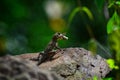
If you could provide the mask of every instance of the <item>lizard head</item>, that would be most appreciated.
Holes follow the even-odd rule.
[[[62,40],[60,39],[66,40],[69,38],[67,37],[63,34],[58,32],[59,33],[55,33],[54,38],[56,38],[58,41],[59,39]]]

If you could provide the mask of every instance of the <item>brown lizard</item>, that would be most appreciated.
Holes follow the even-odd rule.
[[[61,39],[66,40],[69,38],[64,35],[60,33],[55,33],[53,37],[52,38],[52,39],[47,46],[43,52],[40,52],[37,58],[33,58],[29,60],[31,60],[38,61],[37,65],[39,65],[44,62],[45,62],[48,57],[49,59],[49,57],[48,53],[52,52],[55,48],[60,49],[58,46],[57,40],[58,41],[59,40],[63,40]]]

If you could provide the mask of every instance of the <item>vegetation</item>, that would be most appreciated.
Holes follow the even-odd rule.
[[[105,80],[119,80],[120,76],[120,69],[119,71],[120,63],[120,11],[120,1],[118,0],[92,0],[94,1],[88,0],[34,0],[4,0],[0,1],[0,12],[1,10],[0,17],[0,55],[4,55],[7,53],[14,55],[18,54],[27,53],[38,52],[44,50],[44,49],[49,41],[51,40],[52,36],[55,32],[61,32],[66,33],[66,34],[69,38],[69,40],[65,41],[60,41],[59,43],[61,48],[66,47],[83,47],[92,51],[93,51],[94,54],[98,54],[108,59],[110,58],[111,59],[107,61],[111,66],[112,64],[112,71]]]

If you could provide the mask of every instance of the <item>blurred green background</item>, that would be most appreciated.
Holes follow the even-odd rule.
[[[14,55],[26,53],[30,53],[42,51],[46,46],[51,39],[54,33],[57,32],[66,33],[66,36],[70,37],[69,38],[69,40],[65,41],[61,40],[58,45],[62,48],[73,47],[82,47],[91,51],[96,54],[96,53],[108,59],[108,58],[112,58],[114,60],[115,64],[119,66],[120,64],[120,1],[118,0],[65,0],[1,0],[0,3],[0,55],[3,55],[7,53],[10,54]],[[112,77],[110,77],[104,80],[118,80],[120,75],[119,70],[115,70],[112,72],[117,74],[111,74]]]

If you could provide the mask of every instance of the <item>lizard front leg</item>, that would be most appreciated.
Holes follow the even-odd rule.
[[[48,56],[47,54],[43,54],[39,57],[37,65],[39,65],[47,60]]]
[[[55,48],[61,51],[61,49],[58,45],[58,43],[56,43]]]
[[[58,43],[56,43],[55,46],[56,49],[60,49],[60,46],[59,48]]]
[[[55,54],[55,51],[50,51],[50,52],[42,54],[43,55],[39,55],[41,56],[39,57],[37,65],[39,65],[44,62],[50,60],[52,60],[52,58]]]
[[[30,60],[35,61],[39,61],[42,54],[45,54],[42,52],[40,52],[38,56],[33,58],[30,58]]]

